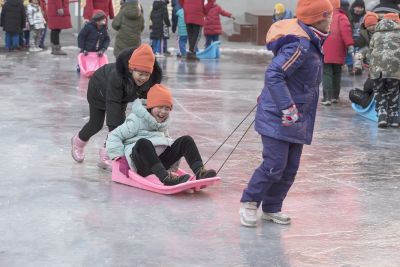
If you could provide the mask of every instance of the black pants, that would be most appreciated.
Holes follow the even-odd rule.
[[[59,38],[61,30],[59,29],[53,29],[51,30],[50,39],[52,44],[55,45],[60,45],[60,38]]]
[[[200,25],[194,24],[187,24],[188,39],[189,45],[189,51],[193,53],[195,53],[197,49],[197,45],[199,41],[200,37],[200,33],[202,28]]]
[[[399,116],[399,86],[400,80],[387,78],[388,79],[383,78],[379,79],[374,79],[374,89],[376,104],[376,110],[379,115],[383,114],[391,116]]]
[[[83,141],[87,142],[91,137],[100,131],[103,127],[105,119],[106,111],[97,108],[92,105],[89,104],[89,110],[90,116],[89,120],[79,133],[79,138]],[[110,132],[116,128],[116,126],[108,126]]]
[[[323,96],[324,100],[326,100],[339,99],[341,79],[342,65],[338,64],[324,64],[323,69]]]
[[[157,156],[156,151],[151,141],[144,139],[140,139],[136,144],[132,150],[131,157],[135,165],[138,174],[144,177],[149,175],[154,174],[161,179],[165,178],[165,174],[167,174],[167,170],[183,157],[184,157],[192,170],[196,173],[204,165],[197,147],[192,137],[188,136],[183,136],[174,141],[172,146],[167,148],[161,155]],[[160,162],[164,168],[163,170],[154,171],[155,167],[160,165]]]

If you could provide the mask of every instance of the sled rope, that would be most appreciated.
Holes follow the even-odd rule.
[[[221,144],[216,150],[208,159],[205,163],[204,165],[206,165],[219,151],[226,143],[232,136],[240,127],[248,118],[253,112],[257,106],[257,103],[246,116]],[[240,143],[251,127],[254,123],[254,119],[248,128],[240,139],[235,146],[228,156],[219,169],[217,173],[221,170]]]

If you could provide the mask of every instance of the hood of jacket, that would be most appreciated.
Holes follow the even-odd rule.
[[[158,10],[162,8],[165,4],[163,1],[154,1],[153,4],[153,10]]]
[[[399,27],[397,23],[391,20],[386,19],[382,19],[377,25],[375,29],[375,32],[381,32],[388,31],[399,30]]]
[[[302,22],[297,19],[285,19],[277,22],[273,24],[267,34],[266,41],[268,50],[271,50],[275,55],[283,45],[293,42],[297,42],[301,39],[305,39],[309,40],[312,44],[321,49],[321,41],[311,29],[306,25]]]
[[[132,109],[132,113],[127,117],[135,116],[141,120],[147,127],[148,131],[165,131],[168,129],[170,122],[170,117],[167,118],[165,122],[159,124],[156,120],[147,109],[146,106],[147,101],[144,99],[137,99],[133,102]]]

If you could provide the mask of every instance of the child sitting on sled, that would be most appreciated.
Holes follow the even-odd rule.
[[[183,136],[175,140],[171,139],[168,133],[168,127],[170,123],[170,115],[173,105],[173,100],[170,91],[162,85],[156,84],[149,91],[147,97],[147,101],[143,99],[136,99],[133,103],[132,112],[127,118],[125,122],[110,133],[107,138],[106,145],[107,152],[110,158],[120,162],[120,171],[128,177],[129,168],[133,169],[140,175],[144,177],[153,174],[157,176],[163,184],[168,186],[180,184],[188,181],[191,176],[187,174],[179,176],[169,171],[174,168],[182,157],[185,157],[188,164],[196,176],[197,180],[216,176],[216,172],[211,169],[207,171],[204,167],[203,162],[193,138],[189,136]]]

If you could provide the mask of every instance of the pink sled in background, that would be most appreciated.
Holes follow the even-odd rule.
[[[204,188],[214,185],[219,184],[221,179],[220,177],[216,177],[199,180],[196,180],[195,176],[192,176],[189,181],[184,183],[173,186],[166,186],[160,182],[158,178],[154,175],[143,177],[130,170],[129,173],[129,178],[119,171],[119,161],[113,161],[112,178],[114,182],[150,191],[161,194],[174,194],[190,190],[199,191]],[[180,169],[177,172],[177,174],[182,175],[187,173]]]
[[[106,53],[105,55],[104,53],[102,57],[98,57],[97,52],[89,52],[87,56],[84,56],[83,53],[79,53],[78,57],[78,61],[80,73],[84,76],[88,78],[92,76],[95,71],[104,65],[109,63],[108,60]]]

